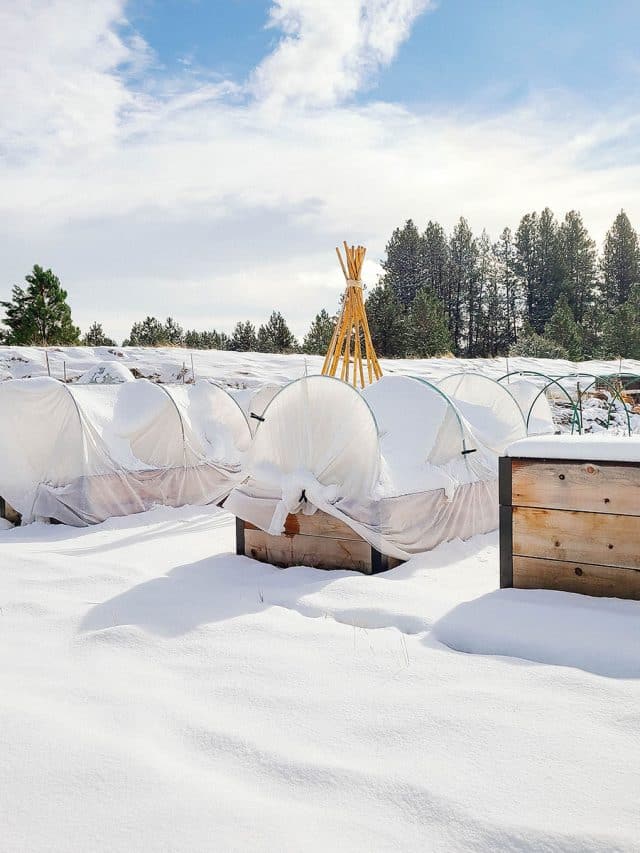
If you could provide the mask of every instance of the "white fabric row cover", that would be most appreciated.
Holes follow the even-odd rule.
[[[535,435],[554,434],[556,430],[551,407],[545,391],[545,385],[550,389],[554,387],[546,381],[542,386],[528,379],[511,377],[502,383],[519,405],[525,419],[528,435]]]
[[[526,421],[519,404],[506,387],[489,377],[473,372],[452,374],[440,380],[437,384],[454,402],[459,411],[472,427],[475,435],[485,445],[499,455],[509,444],[526,434]]]
[[[82,525],[151,508],[158,503],[176,506],[188,504],[204,505],[221,500],[241,477],[242,456],[251,439],[248,423],[238,404],[224,389],[205,381],[191,385],[165,386],[140,379],[115,385],[68,385],[47,377],[0,382],[0,444],[4,449],[0,472],[0,495],[20,513],[25,523],[39,517],[50,517],[69,524]]]
[[[470,394],[471,400],[456,401],[441,388],[419,378],[394,375],[384,377],[361,393],[345,383],[326,376],[309,376],[291,383],[278,392],[264,410],[243,468],[248,479],[231,493],[224,507],[271,533],[281,533],[288,512],[312,513],[318,508],[345,521],[381,551],[402,558],[457,535],[467,537],[496,527],[497,501],[493,500],[497,479],[497,457],[509,443],[526,435],[524,420],[516,401],[495,382],[487,386],[488,404],[484,407]]]

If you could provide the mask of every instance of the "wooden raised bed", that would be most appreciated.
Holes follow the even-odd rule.
[[[402,561],[386,556],[375,549],[343,522],[319,510],[313,515],[296,514],[287,516],[284,533],[276,536],[266,533],[247,521],[236,518],[236,553],[280,567],[288,567],[300,565],[323,569],[345,569],[358,571],[367,574],[376,574],[399,565]]]
[[[509,457],[500,459],[500,586],[504,587],[553,589],[599,596],[640,599],[640,462],[624,462]]]

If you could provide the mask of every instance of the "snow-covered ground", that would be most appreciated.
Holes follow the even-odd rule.
[[[539,591],[498,590],[497,536],[450,543],[379,577],[299,568],[280,570],[233,555],[233,518],[213,509],[160,510],[82,530],[37,524],[0,532],[0,844],[3,853],[69,851],[356,851],[637,850],[640,827],[637,784],[640,748],[640,604]]]
[[[135,851],[356,851],[637,850],[640,828],[637,788],[640,739],[640,604],[543,591],[498,590],[497,534],[449,543],[376,578],[300,567],[282,571],[235,555],[233,517],[213,508],[162,509],[84,529],[36,524],[0,532],[0,850],[4,853]],[[165,383],[191,377],[191,355],[182,349],[49,349],[50,372],[61,378],[106,381],[105,362]],[[197,375],[250,391],[320,370],[321,358],[197,351],[193,364]],[[463,368],[498,377],[509,370],[615,372],[619,363],[570,364],[566,362],[433,359],[383,362],[384,370],[438,378]],[[0,348],[0,379],[47,373],[44,350]],[[623,372],[640,373],[640,363],[622,362]]]
[[[193,351],[182,348],[125,348],[51,347],[45,352],[44,348],[0,346],[0,379],[47,375],[47,356],[51,375],[61,379],[75,380],[98,364],[114,362],[133,370],[135,375],[166,382],[189,380],[194,376],[213,379],[234,387],[253,388],[268,382],[284,382],[311,373],[320,373],[323,359],[319,356],[291,355],[275,355],[221,351]],[[410,374],[438,379],[460,370],[477,370],[496,379],[513,370],[532,370],[555,376],[580,371],[597,374],[621,372],[640,374],[640,361],[593,361],[577,363],[561,360],[517,358],[475,359],[434,358],[430,359],[381,359],[383,372]]]

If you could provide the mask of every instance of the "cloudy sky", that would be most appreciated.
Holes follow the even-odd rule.
[[[299,335],[319,308],[334,310],[342,282],[332,248],[343,238],[369,246],[368,281],[373,284],[389,232],[410,216],[423,226],[432,217],[450,228],[461,214],[495,237],[504,225],[516,226],[521,213],[549,205],[560,215],[577,207],[598,241],[621,206],[640,227],[640,48],[640,4],[633,0],[231,0],[18,0],[0,5],[0,299],[37,263],[52,267],[67,288],[75,319],[84,329],[96,318],[119,340],[144,315],[175,316],[185,327],[231,329],[238,318],[262,322],[274,307],[281,309]]]

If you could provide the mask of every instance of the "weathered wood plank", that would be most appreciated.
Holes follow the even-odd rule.
[[[528,460],[514,459],[512,463],[512,501],[514,505],[555,509],[576,510],[624,515],[640,515],[640,467],[590,462],[567,462],[548,460]]]
[[[364,540],[343,539],[309,535],[273,536],[260,530],[246,527],[244,532],[245,538],[245,554],[254,559],[272,564],[286,567],[294,565],[303,565],[325,569],[343,568],[371,574],[371,548]]]
[[[301,513],[288,515],[285,524],[284,536],[302,535],[310,535],[324,537],[365,541],[343,521],[319,510],[312,515],[305,515]],[[247,529],[259,529],[248,522],[244,522]]]
[[[615,566],[640,569],[640,523],[638,518],[632,516],[531,508],[516,506],[513,510],[513,555],[539,557],[551,559],[568,560],[606,566]]]
[[[550,560],[532,557],[513,556],[513,586],[522,589],[549,589],[586,594],[594,596],[624,598],[640,600],[640,571],[631,569],[564,561]]]

